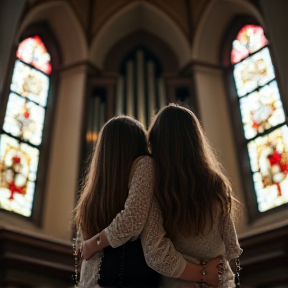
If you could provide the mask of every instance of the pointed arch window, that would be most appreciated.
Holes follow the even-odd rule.
[[[281,99],[267,40],[264,34],[262,27],[255,25],[245,25],[239,31],[236,38],[233,42],[231,54],[231,62],[233,66],[233,74],[244,133],[245,141],[248,153],[254,189],[256,196],[258,208],[259,212],[265,212],[288,202],[288,130],[285,112]]]
[[[52,71],[51,58],[44,44],[38,34],[23,40],[18,46],[7,105],[0,138],[0,208],[6,210],[28,217],[31,217],[37,180],[39,157],[41,153],[41,148],[47,105],[48,94],[50,85],[50,75]]]

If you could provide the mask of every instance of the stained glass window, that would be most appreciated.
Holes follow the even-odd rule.
[[[254,25],[246,25],[239,32],[233,43],[231,55],[231,61],[234,66],[233,72],[242,120],[244,133],[247,145],[254,188],[256,195],[259,211],[264,212],[278,206],[288,203],[288,130],[285,113],[283,107],[268,46],[268,42],[261,27]]]
[[[45,46],[38,35],[28,38],[21,42],[16,53],[16,57],[4,122],[0,136],[0,208],[20,214],[29,218],[32,213],[35,190],[37,179],[38,165],[41,148],[42,137],[45,119],[50,81],[49,76],[52,70],[50,58]]]
[[[262,212],[283,204],[288,202],[288,129],[287,125],[284,125],[270,133],[256,138],[248,143],[248,148],[255,189],[258,202],[259,211]]]
[[[234,75],[237,91],[239,96],[243,96],[259,87],[265,84],[275,78],[275,76],[270,54],[268,48],[264,48],[256,54],[253,55],[238,63],[234,67]]]
[[[262,133],[269,129],[278,125],[285,121],[285,116],[280,97],[277,83],[275,80],[269,84],[264,86],[258,90],[240,99],[240,108],[244,127],[244,131],[246,139],[250,139],[254,137],[259,133]]]
[[[45,46],[39,36],[36,35],[33,37],[28,38],[21,42],[16,53],[17,58],[24,62],[28,64],[30,64],[43,72],[48,75],[52,72],[52,67],[50,61],[51,60],[50,55],[47,51]]]
[[[28,99],[33,101],[42,106],[46,106],[48,87],[49,89],[49,80],[48,76],[37,70],[28,66],[22,62],[16,60],[11,86],[11,91],[12,91]]]
[[[266,37],[265,37],[263,28],[255,25],[245,25],[239,32],[236,39],[233,42],[233,46],[231,56],[231,61],[233,64],[237,63],[248,56],[250,54],[257,51],[263,47],[268,43]]]
[[[43,107],[13,93],[11,93],[9,97],[3,129],[6,132],[11,134],[12,136],[19,137],[37,146],[41,144],[43,127],[45,114],[45,110]]]

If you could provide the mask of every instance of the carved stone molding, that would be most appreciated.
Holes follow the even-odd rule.
[[[74,266],[71,245],[66,243],[40,236],[0,227],[0,287],[36,287],[46,285],[45,287],[72,287],[73,285],[71,278]]]
[[[280,285],[287,285],[288,281],[288,223],[275,227],[270,227],[266,230],[251,232],[245,236],[239,237],[240,244],[244,251],[240,258],[243,269],[241,275],[241,277],[243,288],[248,287],[266,287],[264,288],[280,287]]]

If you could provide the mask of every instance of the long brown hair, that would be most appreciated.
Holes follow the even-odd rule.
[[[213,211],[218,208],[221,214],[220,216],[224,221],[231,211],[231,186],[228,180],[222,172],[222,168],[215,155],[204,134],[199,121],[192,111],[188,109],[174,104],[170,104],[159,111],[149,129],[148,134],[148,142],[152,150],[152,154],[155,164],[155,195],[160,206],[164,221],[163,225],[168,236],[173,239],[180,232],[183,236],[198,235],[204,232],[205,227],[212,228],[213,222]]]
[[[85,240],[96,234],[108,226],[119,212],[124,208],[124,204],[128,194],[128,185],[131,167],[135,159],[142,155],[148,155],[147,146],[146,134],[142,124],[136,120],[128,116],[118,116],[107,122],[102,129],[99,135],[92,160],[79,201],[75,209],[75,217],[77,228],[81,226]]]

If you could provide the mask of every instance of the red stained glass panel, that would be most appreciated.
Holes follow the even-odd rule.
[[[39,156],[39,150],[17,140],[4,134],[0,135],[0,208],[14,212],[22,215],[28,217],[32,214],[32,207],[35,189],[35,182],[37,177],[37,173]]]
[[[248,143],[248,148],[256,193],[258,203],[259,211],[263,212],[286,203],[288,203],[288,127],[285,125],[264,136],[258,137],[254,140]]]
[[[264,34],[264,31],[262,27],[254,25],[245,25],[239,32],[236,38],[233,42],[233,46],[231,54],[231,60],[232,64],[238,63],[240,61],[248,56],[248,55],[257,51],[263,47],[267,45],[268,42]]]
[[[21,42],[17,50],[16,54],[17,58],[18,58],[24,62],[30,64],[36,68],[49,75],[52,71],[51,60],[50,54],[48,53],[46,47],[38,35],[28,38]]]

